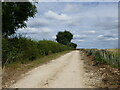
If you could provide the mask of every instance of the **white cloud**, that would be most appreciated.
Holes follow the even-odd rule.
[[[52,36],[53,39],[56,39],[56,36]]]
[[[85,38],[87,36],[85,35],[73,35],[73,38]]]
[[[96,33],[96,31],[92,30],[93,31],[88,31],[88,33]]]
[[[113,21],[114,23],[118,23],[118,19]]]
[[[43,33],[48,33],[53,31],[49,28],[45,27],[43,28],[32,28],[20,29],[16,32],[19,33],[27,33],[30,34],[28,33],[32,34]]]
[[[45,13],[45,16],[48,18],[60,20],[70,20],[71,18],[71,17],[65,14],[58,14],[52,11],[49,11]]]
[[[99,38],[103,37],[103,35],[99,35],[99,36],[96,37]]]
[[[70,42],[81,42],[86,41],[84,40],[76,39],[78,40],[74,39]]]
[[[72,37],[76,38],[82,36],[80,35],[75,35]]]
[[[84,40],[76,40],[80,42],[86,41]]]
[[[118,40],[118,38],[107,38],[109,39],[105,39],[108,40]]]
[[[43,32],[52,32],[52,30],[48,28],[44,27],[45,28],[40,28],[40,31]]]
[[[105,40],[118,40],[118,36],[117,38],[116,34],[112,34],[114,35],[101,35],[97,36],[98,39]]]
[[[78,9],[77,5],[69,4],[67,4],[63,10],[63,12],[71,13],[72,11],[72,13],[75,12],[79,12],[80,10],[80,4]]]
[[[91,34],[95,34],[97,32],[93,30],[88,30],[90,31],[84,31],[84,33]]]
[[[36,18],[35,18],[28,22],[29,26],[33,28],[34,27],[41,27],[42,25],[42,27],[50,24],[50,21],[44,18],[40,17]]]

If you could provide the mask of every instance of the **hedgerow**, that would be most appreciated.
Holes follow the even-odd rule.
[[[5,63],[9,64],[15,62],[25,63],[29,61],[35,60],[37,58],[41,57],[54,53],[63,52],[61,51],[69,50],[73,49],[73,48],[63,45],[59,43],[47,40],[37,41],[33,41],[33,40],[22,37],[17,37],[13,38],[3,38],[2,41],[2,65],[4,66]]]

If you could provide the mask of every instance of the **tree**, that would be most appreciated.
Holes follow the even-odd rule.
[[[64,32],[57,32],[59,33],[55,36],[57,37],[56,40],[58,42],[65,45],[69,44],[73,38],[73,34],[68,31],[65,30]]]
[[[30,2],[3,2],[2,5],[2,35],[6,37],[11,35],[15,33],[18,28],[23,28],[24,26],[24,29],[27,25],[26,26],[26,21],[27,21],[29,17],[34,17],[37,11],[35,4],[34,4]]]
[[[73,38],[73,34],[70,32],[65,30],[64,32],[57,32],[59,33],[55,36],[57,37],[56,40],[57,42],[62,44],[65,45],[75,48],[77,47],[77,44],[71,42],[71,41]]]
[[[77,47],[77,44],[71,42],[71,43],[68,44],[68,46],[75,48]]]

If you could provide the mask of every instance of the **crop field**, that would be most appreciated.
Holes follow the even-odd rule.
[[[95,59],[97,61],[101,63],[106,63],[113,67],[118,68],[119,68],[120,63],[119,65],[120,61],[120,54],[119,49],[81,49],[87,53],[87,55],[92,55]]]

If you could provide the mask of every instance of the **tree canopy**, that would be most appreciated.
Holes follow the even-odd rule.
[[[71,43],[68,44],[68,46],[75,48],[77,47],[77,44],[71,42]]]
[[[2,35],[6,37],[15,33],[15,31],[19,28],[23,28],[24,26],[24,29],[27,25],[26,26],[26,21],[27,21],[29,17],[34,17],[37,11],[36,7],[33,3],[29,2],[3,2],[2,5]]]
[[[57,36],[56,34],[57,39],[56,37],[57,42],[58,42],[62,44],[66,45],[71,42],[71,41],[73,38],[72,32],[71,34],[69,31],[65,31],[63,32],[58,32]]]
[[[56,40],[57,42],[62,44],[65,45],[75,48],[77,47],[77,44],[71,42],[71,41],[73,38],[73,34],[70,32],[65,30],[64,32],[58,32],[58,34],[56,36]]]

